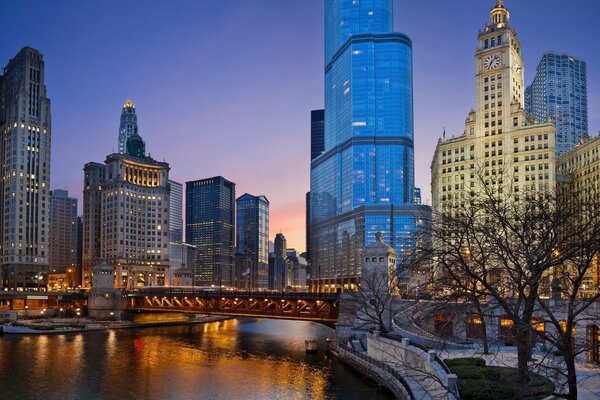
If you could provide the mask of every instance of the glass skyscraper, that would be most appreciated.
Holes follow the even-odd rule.
[[[194,273],[196,285],[231,285],[234,259],[235,221],[235,184],[220,176],[207,179],[186,182],[185,205],[185,237],[186,243],[196,246],[197,261]]]
[[[239,274],[244,275],[245,279],[238,277],[238,281],[246,281],[247,283],[241,286],[250,289],[268,289],[268,283],[269,233],[269,202],[265,196],[254,196],[247,193],[236,199],[237,209],[237,250],[236,257],[245,260],[249,270],[244,270],[240,269]]]
[[[311,111],[311,160],[313,160],[324,152],[324,109]]]
[[[393,20],[392,0],[325,0],[325,120],[324,153],[311,161],[310,238],[311,284],[323,290],[350,289],[359,281],[361,270],[361,252],[365,246],[375,241],[375,232],[383,232],[385,239],[400,254],[411,249],[413,237],[422,209],[414,204],[413,97],[412,62],[412,42],[407,35],[393,32]]]
[[[541,122],[552,120],[556,128],[556,146],[557,156],[560,156],[573,148],[583,136],[588,134],[587,91],[587,68],[585,62],[566,54],[558,54],[549,52],[544,54],[537,68],[535,77],[532,83],[525,91],[525,108],[537,120]]]

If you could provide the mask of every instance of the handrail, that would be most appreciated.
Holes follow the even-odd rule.
[[[297,292],[256,291],[236,291],[213,289],[176,288],[165,287],[161,288],[136,289],[135,291],[127,292],[128,296],[154,296],[177,295],[203,296],[232,298],[236,297],[241,298],[266,297],[284,299],[311,299],[329,301],[339,301],[339,294],[325,293]]]
[[[346,351],[371,364],[381,369],[390,374],[400,382],[410,397],[411,400],[416,400],[409,385],[401,374],[397,371],[385,363],[379,360],[377,360],[369,356],[365,353],[357,351],[349,347],[347,348],[342,348],[342,350]]]

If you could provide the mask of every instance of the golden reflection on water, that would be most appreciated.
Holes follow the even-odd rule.
[[[53,393],[60,393],[60,399],[120,399],[133,398],[156,399],[331,399],[331,372],[324,362],[322,354],[313,359],[304,354],[304,340],[317,336],[324,340],[326,329],[306,322],[253,320],[239,320],[235,319],[199,325],[116,331],[96,332],[59,336],[27,336],[11,341],[0,340],[0,357],[22,357],[21,362],[11,363],[12,369],[0,359],[0,376],[6,373],[19,373],[22,379],[6,389],[7,398],[54,398],[40,396],[39,387],[53,387]]]

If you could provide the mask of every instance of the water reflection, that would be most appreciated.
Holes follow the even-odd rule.
[[[323,342],[332,335],[332,331],[321,325],[304,322],[251,319],[236,319],[200,325],[86,333],[60,336],[1,337],[0,342],[0,380],[2,384],[2,398],[79,399],[123,399],[131,398],[164,399],[348,399],[389,398],[346,368],[328,358],[322,348],[317,355],[305,354],[303,340],[314,337]]]

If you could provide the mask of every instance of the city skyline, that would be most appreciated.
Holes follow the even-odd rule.
[[[134,99],[141,132],[150,145],[148,150],[157,160],[167,159],[172,167],[172,178],[180,182],[222,175],[237,183],[240,192],[263,193],[271,200],[271,233],[284,232],[291,247],[304,250],[305,194],[309,187],[310,111],[323,107],[323,5],[319,0],[297,4],[293,1],[248,3],[224,1],[218,5],[186,2],[177,10],[155,3],[138,10],[139,20],[112,14],[110,3],[102,6],[65,2],[58,5],[37,5],[23,4],[8,4],[7,14],[17,16],[7,21],[6,33],[0,41],[0,57],[8,61],[26,44],[42,51],[47,65],[46,84],[52,99],[53,119],[52,189],[63,188],[82,199],[82,165],[90,159],[101,159],[113,148],[117,149],[118,114],[127,97]],[[422,188],[424,203],[430,198],[430,163],[435,145],[445,126],[447,137],[463,133],[465,112],[473,105],[473,30],[479,29],[494,1],[469,0],[435,13],[448,2],[395,2],[395,27],[412,38],[414,47],[415,143],[416,186]],[[592,19],[600,4],[582,1],[551,30],[539,29],[555,17],[560,1],[547,1],[544,6],[507,0],[524,49],[525,85],[531,84],[537,63],[545,51],[571,54],[588,62],[589,131],[594,137],[600,128],[598,56],[589,42],[571,40],[575,37],[593,37],[597,30]],[[212,15],[203,26],[193,27],[180,23],[205,14]],[[25,31],[16,29],[22,14],[33,20],[33,27]],[[269,142],[285,143],[285,151],[270,151]],[[109,34],[100,33],[110,19],[114,27]],[[153,29],[143,26],[148,19],[157,21]],[[239,35],[248,36],[241,46]],[[264,35],[277,29],[279,35]],[[249,169],[239,165],[258,165]],[[260,164],[255,158],[262,153]],[[196,147],[199,151],[184,151]]]

